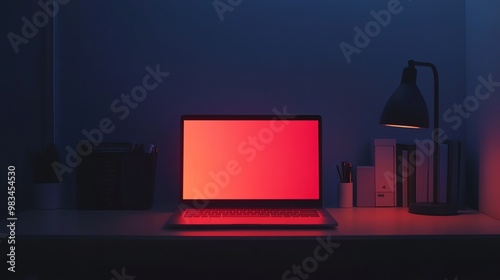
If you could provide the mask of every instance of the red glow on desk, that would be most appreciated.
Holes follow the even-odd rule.
[[[340,238],[350,238],[369,237],[380,238],[410,236],[420,237],[460,235],[500,235],[500,221],[474,211],[460,211],[460,215],[452,216],[429,216],[409,214],[407,208],[393,207],[385,208],[336,208],[328,209],[331,215],[340,223],[336,229],[313,230],[299,229],[251,229],[239,230],[235,229],[205,230],[178,230],[166,229],[165,225],[172,213],[168,212],[134,211],[89,211],[67,210],[49,210],[27,211],[21,213],[16,224],[16,234],[20,236],[67,237],[127,237],[160,239],[190,236],[194,238],[215,237],[266,237],[287,238],[329,236]]]

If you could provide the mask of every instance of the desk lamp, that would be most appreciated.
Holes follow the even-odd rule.
[[[438,140],[439,124],[439,83],[437,70],[434,64],[426,62],[421,62],[410,60],[407,67],[404,68],[400,85],[388,100],[384,108],[380,118],[380,124],[388,126],[404,128],[429,128],[429,119],[428,110],[424,99],[416,83],[417,72],[416,66],[430,67],[432,69],[434,78],[434,119],[433,142],[434,147],[433,158],[433,202],[409,202],[409,212],[414,214],[431,215],[454,215],[458,213],[451,203],[442,203],[438,202],[439,162],[439,144]]]

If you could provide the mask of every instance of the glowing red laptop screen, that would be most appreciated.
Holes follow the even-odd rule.
[[[183,120],[183,166],[182,173],[183,179],[182,198],[187,199],[236,200],[240,199],[249,200],[307,200],[319,198],[319,120],[280,120]]]

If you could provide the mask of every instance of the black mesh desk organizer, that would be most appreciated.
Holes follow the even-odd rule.
[[[153,201],[154,186],[157,157],[157,149],[152,149],[146,153],[142,146],[128,145],[114,145],[110,144],[106,145],[102,145],[101,149],[95,150],[89,155],[85,157],[77,169],[77,193],[78,209],[97,210],[143,210],[151,208]]]

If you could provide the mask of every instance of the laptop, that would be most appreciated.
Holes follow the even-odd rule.
[[[338,223],[322,206],[321,165],[321,117],[317,115],[249,115],[240,116],[220,115],[186,115],[181,117],[181,202],[178,208],[167,222],[167,227],[197,227],[202,226],[215,227],[219,226],[228,227],[336,227]]]

